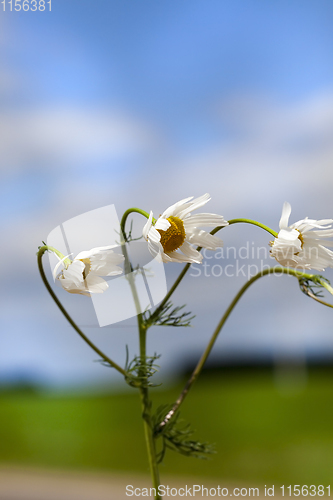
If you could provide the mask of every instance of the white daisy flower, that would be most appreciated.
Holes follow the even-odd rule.
[[[206,194],[193,200],[192,197],[187,198],[176,203],[164,211],[154,224],[153,221],[153,213],[151,212],[148,220],[143,229],[143,235],[147,242],[150,253],[159,261],[165,262],[194,263],[201,263],[203,257],[192,245],[199,246],[211,250],[215,250],[223,244],[219,238],[206,232],[197,228],[201,226],[225,226],[229,223],[224,220],[223,216],[207,213],[191,215],[191,212],[203,206],[211,199],[209,194]]]
[[[324,246],[333,247],[333,242],[326,239],[333,237],[333,231],[332,227],[333,219],[314,220],[306,218],[299,221],[289,226],[288,223],[291,212],[291,207],[289,203],[285,202],[283,206],[282,214],[279,225],[280,231],[272,244],[271,254],[281,265],[289,267],[297,267],[307,269],[314,269],[320,271],[324,271],[326,267],[333,267],[333,252]]]
[[[92,293],[103,293],[108,287],[107,282],[100,276],[110,276],[117,275],[122,273],[122,269],[116,265],[123,262],[125,256],[114,253],[111,246],[94,248],[89,251],[82,251],[67,265],[69,255],[60,260],[53,270],[53,276],[56,282],[62,286],[68,293],[80,294],[89,296]],[[58,270],[61,265],[65,268],[57,275]]]

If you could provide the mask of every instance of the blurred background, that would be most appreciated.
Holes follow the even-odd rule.
[[[243,217],[257,220],[277,230],[284,200],[292,203],[291,223],[308,216],[317,219],[333,217],[332,196],[333,174],[333,3],[329,0],[230,1],[122,0],[52,0],[52,10],[19,12],[0,6],[0,136],[2,265],[1,270],[0,406],[1,464],[147,473],[137,396],[117,374],[105,368],[65,321],[44,288],[36,266],[36,249],[57,225],[87,211],[114,204],[119,218],[128,207],[137,206],[158,216],[171,204],[186,197],[210,192],[212,199],[203,211],[222,214],[227,219]],[[183,408],[183,414],[198,431],[198,438],[216,443],[218,454],[207,462],[167,455],[162,474],[198,474],[227,481],[321,484],[328,482],[333,463],[331,416],[333,407],[332,378],[333,347],[332,311],[302,295],[292,277],[263,278],[246,293],[228,321],[215,346],[206,371]],[[195,266],[175,293],[173,302],[196,314],[192,328],[154,328],[149,331],[148,353],[162,353],[157,381],[163,383],[154,396],[156,404],[173,402],[225,309],[256,266],[275,265],[268,252],[270,235],[258,228],[237,224],[220,232],[225,247],[245,248],[239,272],[232,253],[205,259],[206,268]],[[71,296],[58,288],[58,296],[97,345],[124,366],[127,345],[132,356],[138,353],[136,318],[98,329],[89,298]],[[165,267],[169,287],[183,266],[176,264]],[[140,236],[144,220],[133,214],[134,235]],[[259,247],[265,249],[259,257],[250,250]],[[324,274],[332,280],[332,269]]]

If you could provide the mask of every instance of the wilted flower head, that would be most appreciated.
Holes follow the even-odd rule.
[[[187,198],[176,203],[164,211],[157,220],[155,224],[153,222],[153,213],[151,212],[148,220],[143,229],[143,235],[147,242],[150,253],[159,260],[164,262],[197,263],[201,263],[203,256],[191,245],[196,245],[211,250],[215,250],[223,244],[219,238],[198,228],[201,226],[208,227],[224,226],[229,223],[224,220],[223,216],[209,213],[204,213],[191,215],[191,212],[205,205],[210,199],[210,195],[206,194],[193,200],[192,197]]]
[[[325,246],[333,247],[333,242],[326,239],[333,237],[333,231],[332,227],[333,219],[314,220],[306,218],[299,221],[289,226],[288,223],[291,212],[291,207],[289,203],[285,202],[283,206],[282,214],[279,225],[280,231],[272,244],[271,254],[281,265],[289,267],[296,267],[321,271],[325,270],[326,267],[333,267],[333,252]]]
[[[78,254],[71,263],[67,264],[68,258],[60,259],[53,272],[53,277],[64,289],[70,293],[86,295],[90,296],[90,293],[103,293],[108,287],[107,282],[99,276],[111,276],[121,274],[123,270],[116,265],[122,263],[124,259],[123,255],[116,254],[112,251],[110,246],[93,248],[89,251],[83,251]],[[62,270],[58,275],[57,273],[60,266],[64,266]]]

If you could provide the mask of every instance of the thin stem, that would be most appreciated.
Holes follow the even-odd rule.
[[[180,283],[187,272],[191,265],[191,263],[187,263],[184,267],[180,274],[160,304],[151,316],[151,323],[153,324],[154,321],[159,315],[163,309],[163,308]],[[200,251],[202,247],[198,247],[197,250]]]
[[[159,425],[157,433],[161,432],[163,428],[175,414],[184,400],[193,384],[196,380],[202,369],[213,347],[217,337],[232,311],[244,293],[255,281],[264,276],[274,273],[288,274],[300,278],[312,279],[313,275],[311,275],[288,268],[274,267],[260,272],[247,281],[234,298],[219,322],[206,348],[192,374],[190,378],[185,385],[183,390],[173,406],[164,419]]]
[[[233,219],[228,221],[229,225],[231,225],[237,223],[245,223],[255,225],[265,230],[273,236],[276,237],[278,236],[278,233],[267,226],[263,224],[253,220],[241,218],[237,219]]]
[[[153,429],[151,413],[151,402],[149,396],[149,391],[147,386],[141,386],[139,389],[141,402],[144,431],[147,452],[153,487],[155,488],[156,493],[155,500],[162,500],[161,496],[158,493],[158,489],[160,482],[159,477],[159,473],[156,455],[155,442],[153,434]],[[135,284],[135,277],[133,273],[133,269],[127,252],[126,243],[122,241],[122,250],[124,255],[125,261],[126,276],[129,282],[137,313],[137,321],[139,333],[140,355],[141,366],[139,372],[140,379],[144,381],[146,380],[146,343],[147,329],[144,323],[143,316],[141,312],[141,308],[139,298]],[[121,229],[121,234],[124,239],[126,239],[124,228],[126,217],[123,216],[122,222],[125,221]]]
[[[67,257],[66,257],[59,251],[55,248],[51,246],[45,245],[46,249],[54,253],[63,261],[64,265],[68,265],[71,264],[72,260]]]
[[[333,296],[333,289],[331,285],[324,280],[320,280],[320,282],[324,288],[326,288]],[[326,305],[330,305],[328,306],[333,307],[332,305],[328,304]]]
[[[142,414],[145,438],[149,464],[153,487],[156,491],[156,495],[154,495],[155,500],[161,500],[162,498],[157,491],[160,484],[158,464],[157,463],[155,443],[153,432],[153,428],[151,414],[151,407],[152,405],[150,400],[148,387],[140,387],[140,393],[142,409]],[[144,371],[145,371],[144,367],[146,363],[146,335],[147,331],[142,322],[142,320],[139,325],[140,347],[141,369],[141,375],[145,375]]]
[[[126,221],[129,215],[134,212],[134,213],[138,213],[142,215],[148,219],[149,218],[149,214],[145,211],[138,208],[128,208],[124,213],[122,217],[120,225],[121,229],[121,232],[126,243],[127,239],[125,231],[125,227]],[[155,220],[156,219],[153,219],[153,223]]]
[[[42,259],[44,253],[54,247],[43,246],[39,250],[37,255],[39,271],[44,284],[54,301],[57,305],[60,310],[71,325],[75,330],[81,337],[100,357],[114,368],[119,372],[126,377],[127,375],[126,371],[113,361],[101,351],[98,347],[94,345],[91,341],[81,330],[76,324],[67,312],[55,294],[50,285],[47,279],[43,268]]]

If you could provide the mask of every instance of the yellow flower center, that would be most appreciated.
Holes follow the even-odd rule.
[[[303,249],[304,241],[302,235],[298,229],[296,229],[299,233],[298,239],[301,241],[301,249]],[[294,255],[298,256],[300,252],[296,252]]]
[[[183,222],[179,217],[170,216],[167,220],[170,222],[170,227],[166,231],[157,229],[161,236],[160,243],[162,244],[163,248],[166,253],[176,250],[184,243],[186,234]]]
[[[301,242],[301,248],[303,249],[304,242],[303,237],[300,231],[296,230],[300,233],[299,234],[298,238]]]
[[[82,274],[83,274],[83,279],[85,280],[87,277],[90,271],[91,267],[91,262],[89,258],[84,258],[86,259],[80,259],[85,265],[85,267]]]

